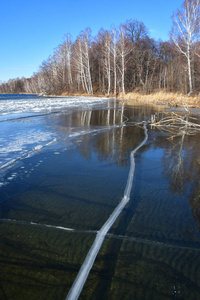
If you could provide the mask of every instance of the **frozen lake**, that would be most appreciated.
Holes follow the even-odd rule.
[[[148,121],[152,115],[164,108],[138,103],[132,107],[123,105],[115,100],[104,98],[69,97],[63,98],[44,98],[33,95],[0,95],[0,267],[0,299],[65,299],[98,233],[123,198],[130,168],[130,153],[145,139],[145,132],[142,126],[134,126],[133,122]],[[173,142],[167,139],[167,134],[148,127],[148,139],[135,156],[135,171],[129,200],[107,233],[81,293],[79,299],[170,299],[174,297],[181,299],[198,299],[200,295],[200,192],[199,179],[200,171],[200,135],[185,137],[184,141],[178,136]]]

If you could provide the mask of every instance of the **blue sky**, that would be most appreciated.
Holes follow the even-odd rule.
[[[70,32],[74,41],[82,29],[90,27],[92,31],[92,35],[95,36],[101,27],[109,30],[113,24],[117,26],[129,19],[136,19],[143,22],[150,31],[150,36],[158,40],[159,38],[165,41],[169,39],[169,34],[172,24],[171,16],[177,9],[181,7],[183,0],[169,0],[165,1],[161,0],[104,0],[98,1],[88,0],[9,0],[3,0],[0,6],[0,26],[1,30],[0,61],[0,81],[6,81],[11,78],[31,77],[33,73],[38,71],[40,64],[51,55],[56,47],[64,41],[64,35]]]

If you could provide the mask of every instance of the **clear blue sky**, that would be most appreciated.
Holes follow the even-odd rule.
[[[74,41],[80,32],[89,26],[92,31],[92,35],[95,36],[100,28],[111,29],[111,25],[118,26],[123,23],[128,19],[136,19],[143,22],[149,30],[152,38],[159,39],[165,41],[169,39],[169,34],[172,24],[171,15],[182,5],[183,0],[105,0],[96,1],[92,0],[2,0],[0,7],[0,16],[1,40],[0,49],[0,81],[6,81],[11,78],[22,77],[31,77],[33,73],[38,71],[39,65],[52,54],[54,49],[64,41],[64,34],[71,33]]]

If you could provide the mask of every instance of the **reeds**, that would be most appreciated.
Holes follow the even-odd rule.
[[[149,94],[144,94],[137,92],[131,92],[124,95],[122,94],[119,95],[118,98],[126,100],[138,100],[145,101],[153,103],[161,103],[166,104],[170,106],[182,107],[185,103],[186,104],[190,107],[200,107],[200,97],[199,95],[195,95],[187,97],[186,95],[179,93],[160,91],[159,91]],[[129,105],[130,104],[132,102],[128,101]]]

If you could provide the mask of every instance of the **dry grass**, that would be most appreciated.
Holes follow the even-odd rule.
[[[116,97],[119,99],[124,99],[126,103],[131,105],[135,103],[135,100],[156,104],[157,103],[161,103],[170,106],[174,106],[181,107],[185,105],[189,107],[196,107],[200,108],[200,96],[196,95],[188,97],[184,94],[178,93],[168,92],[162,91],[158,91],[147,95],[137,92],[131,92],[124,95],[120,94]],[[115,97],[115,95],[105,95],[98,93],[94,93],[94,95],[89,95],[86,93],[81,93],[65,92],[61,94],[63,95],[61,96],[75,96],[96,97]]]
[[[166,104],[172,106],[178,106],[180,107],[186,104],[190,107],[200,107],[200,97],[197,95],[192,96],[188,97],[186,95],[178,93],[166,92],[162,91],[158,91],[148,95],[140,94],[142,93],[136,92],[128,93],[125,95],[119,94],[118,98],[126,100],[128,100],[127,103],[131,105],[131,100],[138,100],[145,101],[153,103],[161,103]]]
[[[103,94],[99,93],[95,93],[92,95],[90,95],[86,93],[70,92],[64,92],[60,95],[62,96],[66,96],[81,97],[106,97],[111,98],[109,97],[114,97],[114,95],[108,95],[110,96]]]

